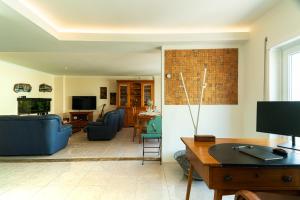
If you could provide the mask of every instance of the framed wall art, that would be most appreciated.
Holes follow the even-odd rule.
[[[107,87],[100,87],[100,99],[107,99]]]
[[[116,105],[116,93],[114,92],[115,93],[110,93],[110,105]]]

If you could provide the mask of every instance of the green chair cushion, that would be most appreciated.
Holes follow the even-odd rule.
[[[148,120],[147,127],[147,133],[151,133],[155,132],[156,133],[160,133],[162,132],[161,129],[162,131],[161,126],[161,116],[155,116],[154,118],[149,121]]]
[[[145,134],[142,134],[142,138],[148,139],[152,139],[161,138],[161,134],[157,133],[149,133]]]

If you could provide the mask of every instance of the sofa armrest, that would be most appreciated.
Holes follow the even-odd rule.
[[[64,124],[66,125],[62,125],[60,130],[59,133],[61,134],[65,134],[70,136],[72,132],[72,125],[68,124]]]

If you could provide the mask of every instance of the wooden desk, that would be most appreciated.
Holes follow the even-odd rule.
[[[193,138],[180,138],[186,146],[186,155],[191,164],[189,173],[186,197],[187,200],[189,199],[192,180],[192,173],[194,169],[203,179],[210,189],[214,189],[214,200],[221,200],[223,195],[228,195],[236,193],[239,190],[263,191],[300,193],[300,167],[224,167],[208,153],[208,149],[213,145],[223,143],[242,143],[259,145],[270,146],[275,146],[279,142],[274,140],[258,139],[216,139],[216,142],[194,142]],[[299,156],[300,158],[300,151]]]

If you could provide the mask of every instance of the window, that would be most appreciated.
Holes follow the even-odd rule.
[[[288,57],[288,99],[294,101],[300,101],[300,52],[295,52],[297,53],[289,54]]]
[[[300,101],[300,46],[298,41],[297,43],[293,43],[288,45],[287,47],[283,47],[281,50],[282,54],[282,72],[281,70],[282,76],[282,96],[281,100],[298,101]]]

